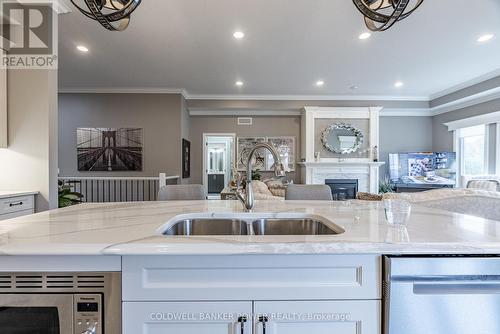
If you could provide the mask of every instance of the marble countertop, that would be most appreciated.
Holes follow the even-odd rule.
[[[0,199],[15,197],[22,196],[32,195],[36,195],[40,192],[36,191],[0,191]]]
[[[387,224],[381,202],[359,202],[355,204],[350,202],[258,201],[253,214],[273,216],[291,213],[321,216],[346,230],[343,234],[315,236],[210,236],[180,237],[159,235],[158,229],[178,215],[195,213],[207,216],[226,216],[230,213],[243,213],[239,201],[214,201],[151,202],[96,204],[87,204],[30,215],[0,222],[0,255],[87,255],[110,254],[122,255],[141,254],[308,254],[316,253],[333,254],[373,253],[380,254],[500,254],[500,223],[469,216],[415,206],[412,210],[411,218],[406,227],[395,227]],[[359,221],[354,216],[354,207],[358,213]]]

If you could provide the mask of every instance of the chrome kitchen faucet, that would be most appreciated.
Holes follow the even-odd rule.
[[[264,148],[270,151],[273,156],[274,162],[273,167],[276,177],[283,177],[286,175],[285,170],[280,158],[279,154],[276,149],[272,144],[268,143],[257,143],[251,150],[248,156],[247,167],[247,174],[246,172],[247,180],[246,185],[245,194],[243,194],[243,190],[240,184],[236,191],[236,195],[242,204],[244,208],[247,212],[252,210],[254,206],[254,197],[252,185],[252,171],[253,167],[252,158],[256,151],[261,148]]]

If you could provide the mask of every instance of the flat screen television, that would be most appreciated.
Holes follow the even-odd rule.
[[[457,172],[456,159],[456,153],[452,152],[416,152],[414,153],[405,153],[389,154],[389,162],[390,178],[392,182],[400,183],[423,184],[430,184],[452,186],[456,185]]]

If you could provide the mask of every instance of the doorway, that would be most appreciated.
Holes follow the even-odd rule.
[[[220,133],[218,134],[204,134],[203,137],[204,148],[203,153],[203,184],[208,197],[208,199],[220,199],[220,194],[224,188],[228,186],[231,180],[231,167],[235,160],[235,134]]]

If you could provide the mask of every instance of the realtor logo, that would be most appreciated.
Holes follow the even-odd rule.
[[[0,0],[2,13],[2,29],[1,34],[7,44],[7,55],[2,56],[1,67],[18,68],[56,68],[57,64],[57,15],[54,11],[52,1],[48,0],[39,0],[18,2],[14,0]]]

